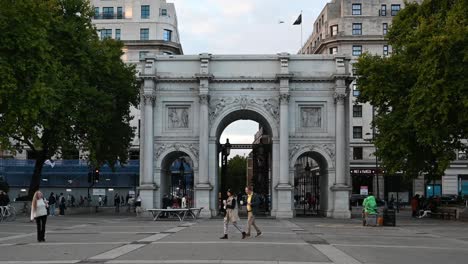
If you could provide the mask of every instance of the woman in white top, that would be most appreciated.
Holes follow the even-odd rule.
[[[46,200],[44,199],[43,195],[40,191],[36,191],[33,197],[31,207],[31,221],[35,220],[37,225],[37,238],[38,242],[45,242],[45,227],[47,219],[47,210],[48,204]]]

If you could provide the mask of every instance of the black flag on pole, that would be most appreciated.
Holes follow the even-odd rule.
[[[299,15],[299,16],[293,24],[294,25],[300,25],[302,22],[302,14]]]

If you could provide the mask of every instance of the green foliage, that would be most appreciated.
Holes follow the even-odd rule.
[[[237,155],[228,161],[227,174],[225,187],[230,189],[236,193],[240,191],[243,191],[246,185],[247,167],[247,158]]]
[[[460,149],[466,149],[463,139],[468,138],[468,67],[466,67],[468,60],[468,0],[426,0],[422,4],[410,3],[395,17],[387,38],[393,49],[392,56],[383,58],[365,53],[355,65],[359,77],[357,83],[361,93],[358,101],[371,103],[376,109],[376,117],[373,124],[378,130],[375,140],[378,156],[382,159],[383,165],[390,173],[401,171],[410,176],[415,177],[422,173],[427,174],[429,180],[440,177],[450,163],[455,157],[454,153]]]
[[[112,40],[100,41],[91,22],[94,12],[88,1],[76,0],[0,0],[0,31],[3,35],[0,39],[0,148],[18,150],[27,145],[38,157],[31,185],[30,192],[38,188],[43,161],[61,152],[62,149],[82,149],[88,152],[91,164],[95,167],[107,162],[112,166],[119,160],[124,163],[127,159],[127,150],[134,133],[129,124],[130,118],[130,106],[138,104],[138,91],[134,67],[126,65],[121,61],[122,43]]]

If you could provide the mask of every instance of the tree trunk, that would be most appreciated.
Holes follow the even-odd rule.
[[[43,166],[46,159],[46,155],[45,151],[39,151],[39,154],[36,159],[34,170],[30,183],[30,185],[28,193],[28,197],[32,199],[33,196],[36,191],[39,190],[40,186],[40,182],[42,173]]]

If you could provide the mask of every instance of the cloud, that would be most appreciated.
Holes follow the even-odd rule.
[[[174,3],[177,11],[181,41],[185,54],[198,54],[204,52],[216,54],[272,54],[280,52],[296,53],[300,49],[301,39],[300,26],[291,25],[303,9],[303,42],[307,39],[313,28],[313,22],[328,0],[296,0],[292,1],[278,0],[167,0]],[[286,22],[282,24],[278,24],[279,19]]]

